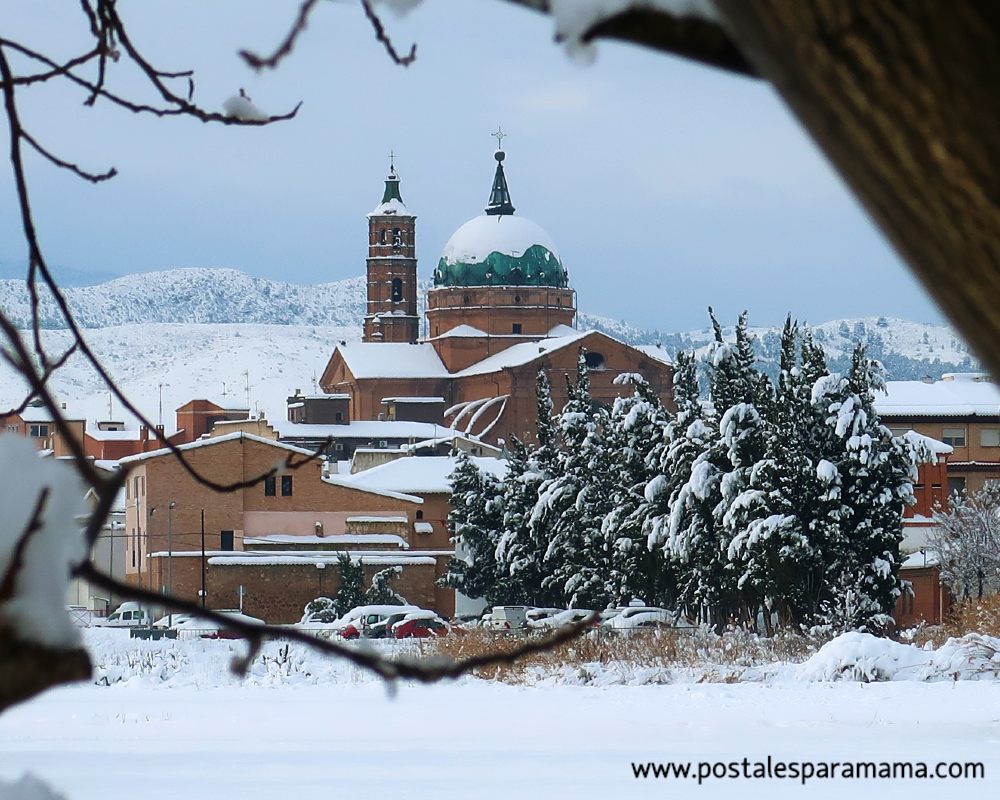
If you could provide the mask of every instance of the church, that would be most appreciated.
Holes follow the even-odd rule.
[[[416,215],[403,203],[397,171],[391,163],[381,202],[368,214],[367,302],[362,341],[337,345],[324,369],[319,385],[328,396],[340,398],[348,420],[411,419],[434,423],[493,444],[512,435],[531,442],[536,428],[536,377],[541,368],[549,376],[555,409],[561,408],[566,398],[566,378],[574,379],[581,348],[589,366],[594,401],[607,405],[630,388],[614,381],[622,373],[641,373],[667,405],[672,408],[672,368],[662,347],[629,345],[598,331],[577,329],[576,295],[554,242],[541,226],[516,214],[504,170],[505,151],[498,149],[492,186],[485,212],[460,226],[446,243],[433,274],[433,286],[427,293],[423,338],[420,334],[416,245]]]

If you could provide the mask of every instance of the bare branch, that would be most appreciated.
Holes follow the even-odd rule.
[[[416,60],[416,43],[412,44],[409,53],[405,56],[400,56],[386,33],[383,25],[380,19],[373,9],[370,0],[361,0],[363,8],[367,17],[371,23],[378,41],[382,43],[390,57],[397,65],[408,66]]]
[[[97,183],[111,179],[117,175],[117,170],[113,167],[102,173],[92,173],[84,170],[77,165],[59,158],[38,143],[36,139],[26,131],[22,130],[21,135],[40,155],[58,167],[65,169],[90,182]]]
[[[318,0],[304,0],[300,6],[295,21],[285,38],[271,55],[267,57],[262,57],[255,53],[246,49],[240,50],[239,54],[248,65],[258,71],[265,69],[275,69],[281,61],[291,53],[299,36],[303,33],[308,23],[308,18]]]

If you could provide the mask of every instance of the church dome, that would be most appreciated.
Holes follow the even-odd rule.
[[[454,233],[445,246],[434,275],[434,285],[441,287],[468,286],[546,286],[563,288],[568,286],[568,277],[550,237],[543,228],[530,220],[510,214],[485,214],[469,220]]]

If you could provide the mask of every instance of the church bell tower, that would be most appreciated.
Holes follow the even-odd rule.
[[[417,312],[417,262],[415,252],[415,216],[408,210],[401,197],[398,176],[390,153],[390,166],[381,203],[368,215],[369,239],[367,263],[367,307],[364,322],[363,342],[410,343],[416,342],[419,334],[419,318]]]

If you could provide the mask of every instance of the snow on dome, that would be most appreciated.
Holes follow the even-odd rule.
[[[444,247],[435,276],[435,286],[534,285],[565,287],[569,281],[552,239],[543,228],[528,219],[508,214],[495,215],[482,215],[469,220],[455,232]]]

